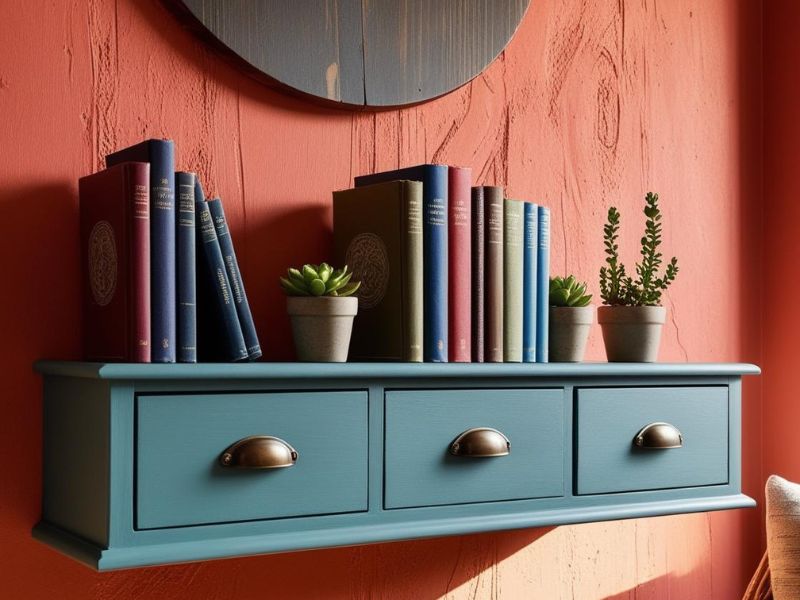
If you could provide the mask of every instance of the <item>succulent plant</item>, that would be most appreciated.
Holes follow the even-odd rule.
[[[585,307],[591,302],[592,295],[586,293],[586,283],[578,281],[574,276],[570,275],[566,277],[553,277],[550,279],[549,298],[549,305],[557,307]]]
[[[663,272],[659,274],[664,257],[658,249],[662,240],[662,215],[658,205],[658,194],[648,192],[645,198],[644,213],[646,217],[645,234],[641,239],[641,261],[635,265],[637,280],[627,275],[624,264],[620,263],[617,244],[620,219],[620,215],[615,207],[608,208],[608,222],[604,227],[604,241],[607,265],[600,268],[600,286],[602,299],[606,305],[639,306],[655,306],[660,305],[662,293],[676,278],[678,271],[677,260],[674,256],[666,266]]]
[[[280,277],[280,283],[285,293],[290,296],[337,296],[341,297],[350,296],[360,288],[360,282],[351,282],[352,272],[349,272],[346,265],[341,269],[335,269],[325,262],[318,265],[305,264],[301,269],[289,268],[287,272],[287,277]]]

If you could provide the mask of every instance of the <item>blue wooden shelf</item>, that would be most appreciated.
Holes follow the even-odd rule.
[[[741,490],[741,376],[759,374],[757,366],[745,364],[395,364],[365,363],[329,364],[271,363],[231,364],[111,364],[41,361],[34,366],[44,379],[44,491],[42,519],[32,532],[36,538],[98,570],[102,570],[417,538],[755,506]],[[281,469],[233,470],[219,461],[228,446],[251,436],[273,436],[296,452],[293,466]],[[511,443],[506,456],[454,456],[448,449],[455,438],[475,428],[488,428]],[[638,448],[634,437],[643,426],[666,421],[681,434],[680,448]]]
[[[603,377],[730,376],[757,375],[761,371],[756,365],[741,363],[615,363],[597,362],[575,363],[334,363],[263,362],[247,363],[148,364],[132,363],[94,363],[42,360],[35,363],[35,369],[42,374],[74,377],[108,379],[295,379],[402,378],[503,377],[553,377],[566,378]]]

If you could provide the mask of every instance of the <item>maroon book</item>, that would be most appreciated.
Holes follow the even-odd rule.
[[[449,275],[448,298],[448,314],[449,362],[471,362],[472,345],[471,322],[472,318],[471,235],[471,168],[450,167],[448,171],[448,271]]]
[[[95,361],[151,362],[150,311],[150,167],[148,163],[128,162],[114,166],[92,175],[81,178],[79,182],[84,311],[83,326],[85,359]]]

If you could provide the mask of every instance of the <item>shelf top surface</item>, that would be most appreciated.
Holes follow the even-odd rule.
[[[577,363],[314,363],[284,362],[167,364],[153,363],[101,363],[41,360],[34,364],[34,369],[41,374],[111,380],[220,379],[232,380],[255,379],[273,380],[278,379],[353,379],[420,378],[548,377],[569,378],[626,377],[739,376],[760,374],[760,368],[755,365],[742,363],[611,363],[599,362]]]

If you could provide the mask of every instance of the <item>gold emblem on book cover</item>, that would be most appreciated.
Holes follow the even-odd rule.
[[[117,285],[118,263],[114,232],[109,222],[105,221],[99,221],[93,227],[88,239],[88,257],[89,283],[94,301],[100,306],[107,306],[113,297]]]
[[[346,261],[353,273],[353,280],[362,282],[358,294],[360,308],[367,309],[377,306],[383,299],[387,290],[389,279],[389,263],[387,249],[382,239],[373,233],[361,233],[351,240],[346,253]]]

